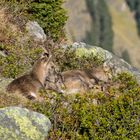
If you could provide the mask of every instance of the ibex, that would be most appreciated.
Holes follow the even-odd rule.
[[[57,92],[68,93],[74,93],[83,92],[87,91],[91,89],[97,84],[101,81],[103,82],[107,82],[108,78],[108,77],[102,68],[98,67],[100,68],[94,68],[90,70],[72,70],[66,71],[61,73],[59,79],[57,75],[57,81],[56,79],[55,83],[51,83],[46,80],[45,87],[46,85],[46,89],[50,89]],[[62,87],[66,88],[65,89],[63,92]]]
[[[58,93],[76,93],[86,91],[89,89],[91,89],[93,86],[92,80],[87,76],[85,72],[78,70],[70,70],[72,71],[68,71],[62,72],[59,76],[59,78],[54,82],[56,83],[50,82],[46,79],[45,88],[51,90],[52,90]]]
[[[29,99],[37,99],[37,93],[40,88],[44,86],[45,81],[46,77],[49,77],[49,73],[54,69],[54,63],[52,61],[52,55],[46,52],[37,60],[33,66],[32,71],[31,69],[30,73],[24,75],[12,81],[7,87],[7,92],[15,93],[13,92],[19,93],[28,98]]]

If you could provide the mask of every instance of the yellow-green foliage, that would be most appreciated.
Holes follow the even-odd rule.
[[[102,58],[97,56],[92,53],[88,54],[90,55],[85,55],[79,56],[77,53],[76,49],[72,48],[72,46],[68,46],[70,47],[64,48],[61,47],[55,48],[50,47],[50,49],[53,54],[55,58],[55,62],[60,66],[61,71],[73,69],[88,69],[99,66],[100,65],[103,63],[103,59]]]
[[[3,4],[2,6],[0,1],[0,45],[0,51],[1,51],[5,52],[6,56],[5,57],[1,55],[0,56],[0,74],[1,74],[6,77],[10,77],[14,78],[19,75],[23,73],[31,68],[31,66],[39,56],[39,53],[40,55],[42,49],[40,49],[39,45],[35,42],[30,39],[26,32],[24,24],[26,23],[24,19],[19,13],[23,13],[18,11],[21,8],[12,7],[12,5],[3,2]],[[17,9],[17,14],[16,12]]]
[[[81,95],[80,93],[75,96],[76,97],[59,95],[54,93],[49,94],[45,92],[43,102],[35,102],[24,100],[20,100],[24,97],[19,97],[14,94],[0,93],[0,107],[23,104],[22,105],[33,110],[49,116],[53,126],[51,131],[49,134],[49,138],[53,140],[61,139],[63,140],[70,139],[75,140],[91,139],[100,140],[104,139],[111,140],[119,140],[140,139],[140,100],[139,102],[140,94],[140,88],[135,79],[130,75],[125,73],[120,75],[116,78],[110,83],[110,87],[107,91],[107,93],[101,91],[95,94],[94,90],[90,92]],[[20,74],[26,71],[30,68],[32,64],[41,52],[40,48],[36,44],[30,40],[28,40],[22,44],[16,34],[10,34],[9,37],[10,39],[14,37],[13,42],[8,43],[8,39],[0,44],[0,50],[5,50],[7,54],[7,57],[0,56],[0,70],[3,76],[10,77],[15,77]],[[55,57],[55,62],[57,62],[62,70],[74,69],[76,68],[81,69],[95,67],[101,64],[102,60],[95,57],[94,58],[92,54],[87,57],[84,56],[79,58],[76,54],[75,50],[69,48],[65,49],[55,48],[51,48],[53,53]],[[53,6],[53,2],[59,2],[57,1],[50,1],[44,0],[41,2],[37,1],[32,5],[35,10],[32,12],[37,12],[36,17],[40,16],[37,10],[43,9],[42,8],[47,3]],[[52,28],[51,33],[56,37],[58,37],[58,34],[54,32]],[[114,87],[118,82],[119,86]],[[56,28],[59,26],[51,26]],[[98,104],[94,104],[96,100]],[[2,32],[6,35],[7,32]],[[23,37],[25,35],[19,34]],[[42,18],[42,13],[40,13]],[[62,2],[61,0],[59,4]],[[42,2],[44,3],[42,6]]]
[[[116,139],[114,140],[121,139],[140,139],[140,122],[139,118],[140,114],[140,100],[139,102],[140,94],[140,88],[136,81],[134,77],[127,73],[123,73],[114,78],[112,82],[110,83],[110,87],[107,94],[101,91],[95,93],[94,90],[87,93],[81,95],[80,93],[74,96],[66,96],[58,94],[53,93],[47,94],[49,93],[42,93],[44,100],[43,102],[21,101],[22,97],[20,98],[15,95],[11,95],[4,93],[0,93],[0,107],[4,107],[8,105],[16,105],[21,104],[26,107],[30,109],[44,114],[49,117],[53,126],[49,134],[49,138],[53,140],[60,139],[64,140],[67,139],[81,139],[79,140],[88,139]],[[120,86],[116,85],[115,84],[119,84]],[[97,103],[96,105],[95,100]]]
[[[25,16],[26,19],[34,20],[38,22],[44,30],[47,35],[49,34],[55,41],[60,39],[61,38],[65,38],[64,26],[66,22],[67,19],[66,10],[63,9],[62,4],[65,2],[62,0],[28,0],[28,2],[25,0],[12,0],[14,1],[5,0],[6,3],[10,3],[9,4],[12,8],[16,9],[16,12],[19,12],[20,15]]]
[[[6,57],[0,56],[0,62],[1,70],[1,74],[5,77],[9,77],[16,78],[14,77],[18,76],[26,71],[30,69],[33,63],[38,57],[42,50],[39,47],[35,46],[31,48],[30,45],[31,45],[29,42],[27,45],[26,43],[24,47],[16,44],[12,45],[14,46],[9,45],[3,46],[5,45],[0,46],[0,50],[1,48],[7,51],[8,55]]]
[[[110,91],[107,95],[101,91],[99,94],[94,94],[94,90],[88,93],[82,94],[84,95],[78,94],[75,97],[71,96],[55,95],[57,94],[52,93],[52,95],[45,95],[45,102],[43,103],[36,102],[27,104],[27,107],[39,112],[43,113],[49,117],[53,125],[51,132],[49,134],[49,138],[54,139],[63,139],[61,140],[70,139],[77,139],[81,140],[86,139],[93,139],[98,140],[107,139],[111,140],[113,139],[117,140],[128,139],[140,139],[140,122],[139,118],[140,114],[140,100],[139,102],[140,94],[140,89],[135,79],[130,74],[124,73],[115,78],[114,84],[117,80],[119,84],[119,88],[114,89],[114,97]],[[97,99],[98,104],[93,103]]]

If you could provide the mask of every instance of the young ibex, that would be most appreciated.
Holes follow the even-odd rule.
[[[54,68],[54,63],[52,61],[52,55],[46,52],[36,61],[30,73],[24,75],[12,81],[7,87],[7,92],[14,93],[19,93],[28,98],[29,99],[37,99],[37,93],[40,88],[44,86],[45,80],[48,75],[49,78],[49,74]]]
[[[70,70],[72,71],[67,71],[63,72],[60,74],[58,79],[56,79],[55,83],[51,82],[49,82],[46,78],[46,82],[45,85],[46,89],[48,89],[54,91],[58,93],[76,93],[86,91],[89,89],[91,89],[93,86],[92,80],[87,76],[85,72],[78,70]]]
[[[55,83],[49,83],[47,80],[45,84],[46,88],[46,89],[50,89],[57,92],[68,93],[75,93],[82,92],[82,93],[91,89],[97,84],[101,81],[103,82],[107,82],[108,78],[108,77],[103,69],[99,67],[100,68],[96,68],[89,70],[72,70],[66,71],[61,73],[59,79],[57,75],[57,79]],[[63,92],[62,87],[66,88],[65,89]]]

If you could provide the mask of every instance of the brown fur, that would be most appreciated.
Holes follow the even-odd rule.
[[[96,82],[92,80],[91,80],[86,73],[86,72],[79,70],[70,70],[72,71],[67,71],[60,73],[62,74],[58,76],[56,82],[54,83],[46,81],[46,83],[45,88],[51,90],[52,90],[59,93],[64,93],[63,88],[63,86],[66,90],[66,92],[70,93],[81,92],[85,91],[93,87],[93,82]]]
[[[30,99],[38,98],[37,97],[37,95],[36,95],[39,89],[44,86],[46,76],[49,76],[49,71],[51,71],[51,67],[53,63],[51,60],[51,56],[49,56],[45,54],[46,55],[41,56],[36,62],[33,67],[30,73],[28,74],[26,74],[12,81],[7,87],[7,92],[14,93],[14,92],[18,93],[17,92],[21,94]]]
[[[71,71],[66,71],[62,73],[63,79],[64,77],[64,83],[68,86],[66,87],[71,87],[72,85],[72,88],[74,84],[75,86],[74,82],[81,82],[79,84],[82,86],[86,87],[84,88],[92,87],[92,84],[94,83],[92,83],[90,78],[88,74],[84,71],[80,70],[69,70]]]
[[[98,67],[100,68],[96,68],[89,70],[72,70],[66,71],[61,73],[61,75],[55,83],[46,82],[46,89],[49,89],[55,91],[59,93],[63,93],[62,87],[65,87],[66,91],[66,93],[70,93],[83,92],[90,90],[92,88],[101,81],[106,82],[108,81],[108,77],[102,68]]]
[[[106,82],[110,79],[109,78],[107,74],[104,70],[103,67],[96,67],[98,68],[88,69],[84,70],[86,74],[87,74],[90,79],[94,79],[97,81],[95,82],[101,81]]]
[[[63,89],[64,85],[63,80],[61,74],[57,73],[56,76],[52,76],[52,78],[55,80],[53,81],[46,79],[45,85],[45,89],[47,90],[51,90],[56,92],[59,93],[64,93]]]

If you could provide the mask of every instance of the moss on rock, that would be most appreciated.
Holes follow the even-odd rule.
[[[5,108],[1,108],[0,111],[0,138],[4,139],[2,140],[7,140],[8,138],[20,140],[26,140],[24,139],[35,140],[44,140],[47,135],[48,132],[50,128],[51,124],[48,118],[43,115],[36,112],[30,111],[29,110],[25,108],[13,107],[9,107]],[[8,125],[7,123],[8,121]]]

